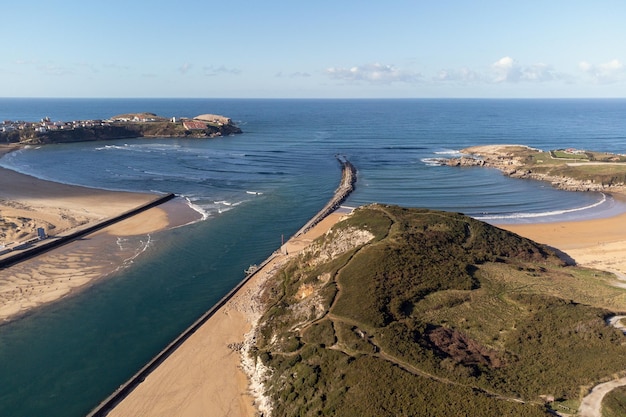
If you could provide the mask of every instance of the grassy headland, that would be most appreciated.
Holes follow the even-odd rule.
[[[488,145],[466,148],[460,152],[469,155],[444,161],[447,165],[458,166],[472,166],[476,165],[494,167],[511,177],[536,179],[549,182],[557,188],[574,191],[609,191],[622,192],[626,191],[626,156],[615,154],[578,150],[560,150],[544,151],[520,145]]]
[[[360,208],[269,280],[263,295],[264,313],[257,327],[255,341],[249,352],[265,372],[266,395],[271,400],[274,415],[354,415],[371,416],[426,415],[538,416],[548,414],[550,406],[574,408],[589,387],[626,369],[625,335],[606,324],[606,318],[617,312],[626,311],[626,291],[611,286],[612,274],[565,265],[550,249],[519,236],[459,214],[376,205]]]

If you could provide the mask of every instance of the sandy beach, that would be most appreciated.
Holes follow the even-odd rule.
[[[192,417],[211,416],[254,417],[256,413],[247,378],[241,367],[240,346],[259,314],[255,301],[265,280],[274,273],[277,269],[337,223],[345,214],[333,213],[303,235],[290,239],[285,245],[287,254],[279,253],[262,268],[220,309],[119,404],[109,413],[110,417],[135,415]]]
[[[14,319],[38,306],[57,300],[112,272],[142,251],[141,243],[125,248],[119,243],[118,238],[148,234],[197,219],[199,215],[180,200],[173,200],[94,233],[86,239],[81,239],[29,260],[0,270],[0,322]],[[36,236],[36,227],[43,227],[50,236],[58,235],[123,213],[155,199],[155,194],[109,191],[68,185],[42,180],[6,169],[0,168],[0,246],[9,247]],[[6,147],[0,147],[0,155],[11,149]]]
[[[577,265],[587,267],[609,271],[614,273],[621,279],[626,279],[626,213],[611,217],[578,221],[529,224],[517,224],[497,225],[500,227],[536,241],[553,247],[565,253],[575,261]]]

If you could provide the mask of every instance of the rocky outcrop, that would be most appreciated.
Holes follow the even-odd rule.
[[[626,192],[626,187],[623,183],[617,184],[605,184],[593,182],[592,180],[580,180],[572,178],[536,173],[528,170],[524,172],[515,172],[511,175],[504,173],[512,177],[533,179],[548,182],[555,188],[570,191],[585,191],[608,192]]]
[[[548,182],[555,188],[569,191],[626,192],[626,185],[622,182],[612,182],[608,183],[591,179],[578,179],[570,177],[542,172],[538,172],[534,169],[534,165],[526,163],[529,153],[534,153],[534,156],[540,155],[549,159],[549,154],[532,148],[516,145],[495,145],[491,146],[475,147],[464,149],[463,152],[467,154],[458,158],[441,159],[441,165],[457,167],[468,167],[475,166],[496,168],[505,175],[513,178],[530,179]]]
[[[462,156],[464,157],[449,159],[445,161],[445,165],[452,166],[485,166],[485,161],[481,159]]]

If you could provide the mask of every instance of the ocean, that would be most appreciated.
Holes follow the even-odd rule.
[[[98,99],[0,99],[0,120],[68,120],[102,119],[128,112],[152,112],[162,116],[191,117],[208,112],[227,115],[241,127],[245,134],[214,139],[138,139],[28,147],[0,158],[1,166],[46,179],[106,189],[176,193],[206,215],[203,222],[151,235],[146,250],[127,267],[77,295],[39,309],[17,321],[0,326],[0,415],[41,416],[81,416],[87,413],[243,278],[243,270],[269,256],[280,244],[281,236],[289,237],[326,203],[339,183],[341,167],[334,156],[343,155],[358,168],[356,190],[344,204],[357,206],[374,202],[461,212],[489,222],[536,222],[611,215],[624,210],[624,203],[602,193],[577,193],[555,190],[545,183],[508,178],[490,168],[434,166],[432,158],[458,154],[465,147],[484,144],[517,143],[543,149],[574,148],[626,153],[626,100],[451,100],[445,99],[386,100]]]

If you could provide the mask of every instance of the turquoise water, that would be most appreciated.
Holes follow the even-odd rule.
[[[626,144],[625,100],[104,100],[0,99],[0,120],[36,120],[48,116],[55,120],[103,118],[126,112],[150,111],[165,116],[192,116],[208,112],[225,114],[240,124],[245,134],[216,140],[144,139],[48,146],[13,152],[0,160],[2,166],[56,181],[113,189],[173,192],[186,198],[208,216],[206,222],[151,235],[151,245],[131,266],[74,297],[38,310],[24,319],[0,327],[0,416],[83,416],[243,278],[243,269],[262,260],[280,245],[280,235],[290,236],[329,200],[340,179],[340,167],[333,155],[344,154],[358,169],[357,189],[345,204],[356,205],[377,202],[459,211],[478,217],[502,218],[514,221],[534,221],[612,213],[622,206],[604,195],[559,192],[539,182],[510,179],[488,169],[432,167],[427,159],[452,153],[470,145],[494,143],[521,143],[544,149],[574,147],[624,153]]]

